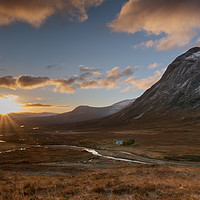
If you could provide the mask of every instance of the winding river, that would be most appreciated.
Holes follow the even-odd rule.
[[[95,156],[101,157],[113,160],[126,162],[140,164],[150,164],[150,163],[134,160],[122,158],[110,156],[100,154],[97,150],[92,149],[84,147],[73,146],[67,145],[48,145],[45,147],[52,148],[59,148],[74,149],[82,151],[86,151],[90,153]],[[125,152],[121,152],[125,154],[129,154],[131,153]]]
[[[171,166],[188,167],[200,167],[200,163],[188,162],[183,162],[169,161],[143,156],[136,154],[124,151],[104,150],[97,150],[85,147],[74,146],[70,145],[26,145],[28,146],[23,145],[22,147],[16,148],[8,149],[0,152],[0,154],[3,153],[10,153],[16,151],[25,151],[32,146],[32,147],[39,148],[41,147],[55,149],[72,149],[82,151],[86,151],[90,153],[95,156],[104,158],[117,161],[126,162],[130,163],[147,165],[152,164],[158,164]],[[113,155],[113,153],[117,155],[118,156],[111,156],[109,155]],[[128,159],[127,157],[128,155]]]

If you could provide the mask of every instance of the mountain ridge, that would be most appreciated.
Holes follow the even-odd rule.
[[[116,103],[110,106],[102,107],[96,107],[86,106],[82,105],[77,107],[73,110],[69,112],[59,114],[51,116],[42,117],[30,118],[25,119],[26,122],[29,122],[40,125],[45,124],[65,124],[76,123],[90,120],[94,120],[106,117],[120,111],[121,110],[129,105],[135,101],[135,99],[128,99]]]

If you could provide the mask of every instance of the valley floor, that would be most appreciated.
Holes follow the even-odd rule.
[[[124,131],[108,130],[103,130],[96,132],[92,131],[68,131],[64,130],[50,131],[37,129],[32,131],[24,129],[20,129],[16,132],[12,131],[3,132],[0,138],[0,199],[7,199],[11,200],[24,199],[83,199],[87,200],[100,199],[139,199],[137,200],[154,199],[200,199],[200,156],[200,137],[197,131],[171,129],[165,130],[128,130]],[[122,145],[116,145],[116,140],[127,140],[131,138],[135,139],[135,144],[126,146]]]

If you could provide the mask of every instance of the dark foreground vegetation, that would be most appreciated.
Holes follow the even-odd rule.
[[[181,199],[196,200],[200,199],[200,169],[175,168],[173,167],[157,166],[133,165],[118,169],[100,170],[96,172],[84,172],[74,175],[68,175],[70,174],[53,176],[49,175],[48,176],[40,175],[27,175],[19,173],[14,173],[1,171],[0,180],[0,199],[18,200],[22,199],[26,200],[47,199],[83,199],[87,200],[100,199],[139,199],[137,200],[154,199],[175,199],[179,200]]]

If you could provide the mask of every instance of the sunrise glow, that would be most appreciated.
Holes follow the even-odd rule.
[[[12,112],[19,112],[20,110],[20,109],[16,104],[15,102],[16,98],[15,96],[8,96],[4,97],[0,97],[0,114],[4,115]]]

